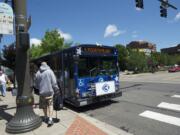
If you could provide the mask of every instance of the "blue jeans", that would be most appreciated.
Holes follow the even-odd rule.
[[[7,84],[3,83],[1,85],[0,83],[0,88],[2,96],[6,96],[6,85]]]

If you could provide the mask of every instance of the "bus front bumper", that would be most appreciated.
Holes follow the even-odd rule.
[[[122,91],[118,91],[118,92],[105,95],[101,96],[98,96],[81,99],[78,99],[72,102],[74,103],[71,103],[77,107],[80,107],[95,103],[103,101],[110,100],[110,99],[122,96]]]

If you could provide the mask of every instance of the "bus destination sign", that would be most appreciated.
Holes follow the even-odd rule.
[[[93,47],[85,47],[84,49],[83,47],[83,52],[86,53],[100,54],[111,54],[112,53],[112,49],[107,48]]]

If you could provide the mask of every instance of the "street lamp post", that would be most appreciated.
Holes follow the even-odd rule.
[[[6,131],[10,133],[20,133],[27,132],[39,127],[41,125],[42,121],[40,117],[34,113],[32,106],[34,102],[34,100],[30,86],[30,82],[29,63],[29,57],[28,53],[29,45],[29,39],[28,28],[29,28],[27,19],[26,6],[26,0],[13,0],[13,5],[15,14],[16,38],[16,65],[15,70],[18,86],[18,93],[16,99],[17,108],[15,116],[13,117],[11,121],[7,124]]]

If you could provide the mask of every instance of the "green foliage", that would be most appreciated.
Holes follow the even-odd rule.
[[[137,48],[137,50],[128,48],[127,49],[124,45],[118,44],[114,46],[118,49],[119,54],[118,59],[119,64],[119,68],[122,70],[131,70],[137,72],[144,72],[151,71],[151,72],[157,69],[158,66],[171,66],[175,64],[176,64],[180,65],[180,55],[170,55],[158,52],[151,53],[150,55],[145,55],[145,53],[139,52]]]
[[[132,70],[136,72],[143,72],[147,71],[148,66],[147,65],[147,57],[144,53],[132,50],[129,50],[129,55],[127,63],[127,68],[128,70]]]
[[[117,48],[118,52],[119,56],[118,54],[118,59],[120,70],[125,70],[127,67],[128,53],[128,51],[124,45],[118,44],[114,46]]]
[[[3,54],[2,53],[2,57],[0,57],[0,64],[13,70],[14,72],[15,68],[15,61],[16,53],[15,44],[13,44],[15,43],[11,44],[8,46],[4,46],[2,50]]]
[[[152,56],[153,58],[154,56],[154,58],[157,62],[158,65],[166,66],[164,65],[168,66],[176,64],[178,64],[180,60],[178,59],[180,59],[180,55],[170,55],[162,53],[155,52],[157,53],[153,53]]]
[[[176,55],[175,58],[176,56],[176,62],[179,66],[180,64],[180,55]]]
[[[67,43],[65,42],[62,49],[68,48],[72,46],[71,45],[73,44],[73,42],[69,42]]]
[[[32,45],[31,49],[30,50],[30,54],[31,58],[35,58],[39,57],[48,53],[50,53],[67,48],[71,46],[72,42],[68,43],[65,43],[63,38],[61,36],[57,29],[49,31],[46,31],[45,35],[42,40],[42,43],[38,46]]]
[[[56,29],[51,31],[46,31],[44,38],[43,37],[41,46],[43,54],[49,53],[50,52],[54,52],[63,48],[64,42],[64,40],[60,35],[59,33]]]
[[[41,46],[37,46],[33,44],[30,49],[30,56],[31,58],[35,58],[41,56],[43,54],[42,47]]]

